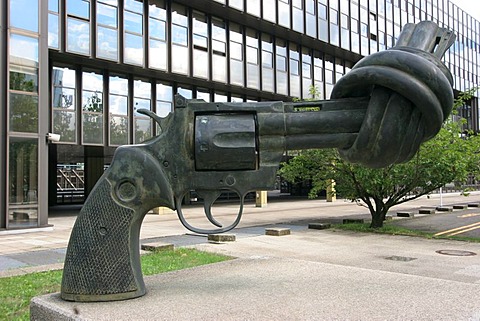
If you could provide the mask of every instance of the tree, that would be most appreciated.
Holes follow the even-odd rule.
[[[413,159],[405,163],[392,165],[381,169],[374,169],[359,165],[349,163],[341,159],[337,151],[331,149],[303,151],[287,163],[283,164],[279,174],[292,183],[311,179],[313,186],[308,196],[314,197],[332,181],[336,182],[335,188],[338,194],[368,208],[372,216],[371,228],[382,227],[388,210],[394,206],[417,198],[430,193],[448,183],[454,182],[458,184],[465,182],[469,174],[478,172],[480,161],[480,138],[472,133],[466,133],[463,129],[464,119],[454,115],[452,120],[447,121],[436,137],[422,145]],[[470,100],[475,89],[459,95],[455,102],[454,111]]]

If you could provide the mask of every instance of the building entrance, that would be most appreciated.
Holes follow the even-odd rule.
[[[87,146],[60,144],[51,144],[49,147],[49,206],[65,205],[72,204],[82,204],[97,181],[111,162],[115,148],[111,147]]]

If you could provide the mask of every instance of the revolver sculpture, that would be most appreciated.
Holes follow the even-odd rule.
[[[369,56],[358,62],[351,71],[337,82],[328,101],[301,102],[207,103],[202,100],[188,100],[179,95],[175,96],[174,112],[162,119],[148,110],[141,111],[155,120],[161,128],[161,134],[142,144],[118,147],[112,163],[100,179],[87,199],[75,223],[67,250],[62,282],[61,297],[66,300],[79,301],[99,301],[120,300],[142,296],[146,292],[140,265],[139,246],[139,232],[144,215],[152,208],[162,206],[177,210],[179,218],[186,228],[198,233],[217,233],[229,230],[237,225],[241,217],[244,197],[249,191],[273,189],[279,164],[285,151],[290,149],[337,148],[344,159],[372,167],[381,167],[406,161],[413,157],[421,143],[435,136],[450,113],[453,104],[452,75],[440,60],[456,38],[450,31],[440,28],[433,22],[405,25],[395,47]],[[241,197],[239,216],[232,225],[223,228],[212,216],[211,207],[222,191],[233,191]],[[209,221],[218,228],[214,230],[197,229],[188,223],[182,213],[182,200],[193,189],[204,199],[205,213]],[[319,111],[301,111],[301,107],[317,106]]]

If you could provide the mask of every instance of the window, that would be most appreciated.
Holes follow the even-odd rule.
[[[118,76],[110,76],[109,81],[109,139],[110,137],[109,145],[115,146],[128,144],[129,140],[128,133],[129,133],[128,120],[128,79]]]
[[[244,85],[243,54],[243,35],[241,26],[235,24],[231,24],[230,27],[230,83],[233,84],[242,86]]]
[[[16,28],[27,30],[33,32],[38,32],[39,20],[39,6],[38,8],[39,0],[10,0],[10,26]],[[52,4],[52,9],[55,9],[53,2]],[[58,3],[57,5],[57,13],[58,11]],[[25,9],[28,8],[28,10]]]
[[[323,78],[324,80],[323,69],[323,54],[320,52],[314,51],[314,55],[313,59],[314,63],[314,83],[316,90],[320,91],[320,92],[322,96],[316,98],[321,98],[325,97],[324,94],[324,83]]]
[[[67,22],[66,20],[67,26],[66,25],[67,33],[67,46],[66,44],[67,51],[85,55],[90,55],[90,2],[87,0],[66,0]]]
[[[82,143],[84,144],[103,145],[104,129],[103,125],[104,121],[103,110],[104,112],[103,95],[103,75],[93,72],[83,72],[82,75]]]
[[[306,34],[310,36],[315,38],[316,36],[316,22],[315,9],[316,5],[315,4],[315,0],[305,0],[306,20]]]
[[[274,59],[273,46],[271,36],[262,33],[262,40],[261,44],[262,48],[262,90],[272,92],[274,92],[274,69],[273,57]]]
[[[293,29],[301,33],[304,33],[304,19],[303,0],[293,0],[293,4],[292,8],[293,12],[292,11],[293,25]]]
[[[167,51],[166,34],[167,30],[166,13],[165,5],[164,1],[156,1],[155,4],[150,4],[149,9],[149,64],[150,68],[165,70],[167,69],[167,59],[168,55]]]
[[[144,61],[143,34],[143,2],[135,0],[125,0],[124,7],[124,62],[126,63],[138,65],[143,65]]]
[[[260,1],[262,0],[249,0],[245,3],[247,3],[247,13],[248,13],[255,16],[260,17]]]
[[[52,97],[53,105],[53,123],[52,127],[55,134],[59,134],[61,137],[61,142],[70,143],[76,143],[76,95],[76,83],[75,70],[67,68],[53,67],[52,77],[53,89]]]
[[[301,98],[300,85],[300,66],[298,46],[294,44],[290,43],[289,50],[289,63],[290,85],[290,96],[297,97]]]
[[[173,95],[172,94],[172,87],[169,85],[164,84],[160,83],[156,83],[156,114],[160,116],[161,117],[166,117],[172,110]]]
[[[152,137],[152,122],[150,117],[144,115],[137,112],[138,109],[144,109],[151,110],[151,90],[152,92],[151,84],[148,82],[140,80],[135,80],[133,88],[133,98],[134,120],[134,140],[135,144],[140,143]]]
[[[276,85],[277,87],[276,92],[280,94],[288,95],[288,89],[287,66],[287,46],[285,41],[278,39],[276,43]]]
[[[318,3],[318,39],[319,39],[323,41],[328,42],[329,32],[329,25],[327,19],[327,8],[326,4]]]
[[[205,15],[198,12],[194,12],[193,15],[193,76],[208,79],[209,77],[208,72],[209,74],[209,43],[208,30],[207,19]]]
[[[97,57],[111,60],[118,61],[118,23],[117,14],[118,10],[116,1],[99,1],[97,3],[97,12],[96,10],[97,18]]]
[[[290,28],[290,5],[289,0],[279,0],[277,1],[278,5],[278,19],[279,19],[278,23],[283,26],[287,28]]]
[[[9,227],[22,226],[38,226],[38,138],[9,137],[9,147],[8,200],[9,204],[8,209],[9,216],[8,223]],[[20,221],[17,217],[18,211],[25,215]]]
[[[251,29],[247,29],[246,43],[246,47],[247,75],[247,87],[258,89],[260,89],[260,82],[259,75],[260,77],[259,71],[260,73],[259,66],[259,40],[256,32]]]
[[[223,83],[227,83],[227,77],[226,44],[226,38],[225,23],[221,20],[212,18],[212,79]]]
[[[237,9],[241,11],[245,10],[244,9],[244,0],[229,0],[229,2],[228,2],[230,7]]]
[[[315,98],[317,97],[311,97],[310,92],[310,87],[313,86],[312,63],[312,57],[309,49],[307,48],[303,48],[302,51],[302,88],[303,86],[302,95],[303,100],[304,99]]]
[[[188,22],[187,11],[185,7],[176,4],[172,4],[171,40],[172,46],[171,50],[172,60],[172,72],[188,75],[190,66],[189,65],[188,38]]]
[[[263,0],[263,19],[266,20],[276,23],[276,8],[277,0]]]
[[[341,21],[341,47],[348,50],[350,49],[350,28],[349,24],[350,20],[348,16],[347,15],[342,13],[340,23]]]
[[[48,3],[48,47],[58,49],[59,47],[59,39],[58,41],[59,33],[59,9],[58,0],[49,0]]]

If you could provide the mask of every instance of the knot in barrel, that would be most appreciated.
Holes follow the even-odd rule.
[[[399,163],[407,161],[415,155],[421,143],[435,136],[450,113],[453,105],[452,77],[449,71],[437,57],[425,51],[411,47],[397,47],[373,54],[364,58],[357,63],[352,70],[337,82],[332,92],[331,99],[339,98],[370,97],[366,114],[357,137],[352,146],[339,150],[341,157],[348,161],[365,165],[369,167],[382,167],[395,163]]]

